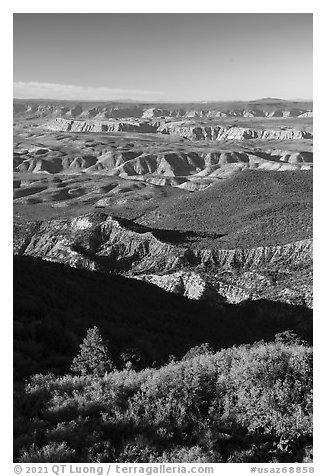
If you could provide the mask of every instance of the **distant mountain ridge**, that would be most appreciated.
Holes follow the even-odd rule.
[[[312,115],[313,103],[309,101],[290,101],[273,98],[263,98],[258,100],[250,101],[214,102],[197,103],[193,102],[185,103],[146,103],[110,101],[101,102],[91,101],[62,101],[40,100],[20,100],[14,99],[14,116],[51,117],[67,117],[91,119],[97,117],[105,118],[144,117],[256,117],[299,117],[308,113]]]
[[[272,97],[265,97],[257,99],[248,102],[253,103],[265,103],[267,104],[285,102],[290,102],[285,99]]]

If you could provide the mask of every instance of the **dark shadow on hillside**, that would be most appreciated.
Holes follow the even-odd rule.
[[[179,360],[191,347],[207,342],[216,350],[223,348],[262,340],[273,340],[275,334],[290,329],[294,330],[300,337],[312,343],[312,311],[306,307],[271,301],[248,301],[238,305],[224,304],[217,308],[200,301],[190,300],[182,296],[166,292],[154,285],[118,276],[110,276],[82,269],[76,269],[30,257],[14,256],[14,358],[15,380],[40,372],[68,373],[73,358],[77,353],[88,328],[98,325],[105,339],[109,339],[113,356],[118,363],[120,352],[130,351],[139,355],[138,368],[164,364],[173,353]]]
[[[112,218],[118,221],[120,225],[129,230],[140,234],[145,233],[150,233],[157,239],[164,242],[176,245],[191,241],[194,242],[199,241],[203,238],[208,238],[217,239],[227,235],[226,234],[222,234],[206,232],[205,233],[192,231],[191,230],[183,231],[172,229],[160,229],[154,228],[139,224],[131,220],[119,217],[113,216]]]

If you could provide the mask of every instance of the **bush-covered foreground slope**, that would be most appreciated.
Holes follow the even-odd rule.
[[[14,256],[14,368],[16,381],[39,372],[50,372],[61,374],[68,372],[71,363],[88,328],[98,325],[104,339],[109,341],[109,349],[115,365],[121,369],[127,358],[138,368],[165,364],[171,355],[181,358],[191,347],[207,342],[216,350],[245,343],[252,343],[260,339],[273,340],[276,333],[292,329],[302,338],[311,343],[312,337],[312,311],[305,307],[267,300],[247,301],[237,305],[224,304],[213,307],[201,301],[195,301],[166,292],[154,285],[114,275],[108,275],[70,267],[25,256]]]
[[[312,422],[312,349],[295,340],[289,341],[277,337],[274,343],[261,343],[226,349],[214,354],[208,353],[167,365],[161,368],[140,371],[128,370],[111,372],[102,377],[89,376],[75,377],[70,376],[36,375],[16,395],[14,452],[16,461],[23,462],[271,462],[294,462],[311,461]]]

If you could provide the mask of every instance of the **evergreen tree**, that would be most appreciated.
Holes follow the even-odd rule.
[[[91,375],[103,376],[105,372],[109,372],[113,370],[113,362],[109,356],[108,349],[102,338],[97,326],[92,327],[94,328],[88,329],[87,334],[82,344],[80,344],[80,353],[74,358],[70,369],[75,373],[83,375]]]

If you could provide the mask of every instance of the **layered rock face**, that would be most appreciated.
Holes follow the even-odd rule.
[[[157,132],[157,127],[147,122],[137,122],[105,121],[89,121],[71,120],[60,118],[56,118],[55,120],[47,124],[46,128],[51,131],[74,132],[131,132],[150,133]]]
[[[247,300],[257,300],[264,299],[285,302],[289,304],[302,305],[313,308],[311,276],[308,274],[299,282],[293,284],[293,280],[278,282],[269,276],[268,272],[265,268],[262,275],[259,270],[253,271],[247,271],[239,274],[229,273],[223,270],[213,275],[211,274],[205,276],[201,273],[190,271],[180,271],[166,275],[148,275],[136,276],[136,279],[140,279],[158,286],[169,292],[182,294],[190,299],[203,299],[215,305],[225,302],[232,304],[238,304]]]
[[[103,214],[96,213],[69,219],[52,220],[31,225],[27,228],[22,226],[16,231],[15,253],[38,257],[76,267],[83,267],[104,272],[117,272],[153,283],[169,291],[180,293],[192,299],[206,299],[216,304],[224,301],[235,303],[248,299],[256,299],[265,298],[298,304],[312,305],[311,269],[312,259],[312,240],[303,240],[285,245],[247,249],[220,249],[194,250],[183,243],[175,245],[168,241],[168,236],[164,230],[153,230],[133,222],[114,218]]]
[[[272,140],[292,140],[313,139],[313,133],[305,130],[287,128],[271,128],[265,129],[260,127],[254,128],[227,126],[214,126],[206,125],[200,126],[183,122],[177,122],[155,121],[154,122],[142,121],[137,122],[131,121],[90,121],[70,120],[61,118],[57,118],[42,126],[50,131],[71,132],[127,132],[150,133],[158,133],[182,137],[188,140],[201,141],[251,140],[249,139]]]
[[[188,126],[187,124],[174,122],[162,125],[158,128],[158,132],[174,135],[178,135],[186,138],[190,140],[205,140],[214,141],[237,140],[253,139],[268,140],[289,140],[312,139],[312,133],[305,131],[289,129],[282,130],[276,129],[258,129],[239,127],[201,126]]]
[[[126,118],[157,118],[166,117],[177,118],[181,117],[190,118],[247,117],[247,118],[258,117],[312,117],[312,103],[306,102],[293,102],[268,100],[255,102],[208,103],[205,107],[197,104],[192,104],[172,105],[167,104],[159,106],[157,105],[150,107],[145,104],[139,104],[131,105],[129,104],[85,103],[34,101],[27,101],[15,100],[13,109],[15,115],[26,115],[34,117],[59,117],[87,119]]]
[[[14,196],[20,218],[34,207],[37,211],[31,216],[74,216],[70,218],[18,224],[15,236],[15,252],[103,272],[118,273],[150,282],[171,292],[180,293],[192,299],[205,299],[217,305],[223,302],[238,303],[245,300],[266,298],[311,306],[311,283],[312,241],[304,238],[310,237],[309,203],[299,197],[306,181],[288,197],[292,184],[292,173],[304,178],[313,165],[312,140],[312,104],[268,99],[246,103],[214,104],[115,104],[21,101],[14,101],[15,131],[16,135],[14,157],[15,187]],[[271,185],[265,173],[272,175],[274,171],[288,171],[277,176],[291,175],[288,181],[277,181]],[[220,196],[218,190],[235,177],[239,180]],[[115,214],[140,221],[143,225],[109,216]],[[104,210],[105,214],[83,214],[93,208]],[[222,219],[210,227],[203,225],[216,217]],[[259,176],[251,183],[249,175],[256,172]],[[211,191],[217,194],[217,199],[204,194]],[[230,207],[224,198],[239,204]],[[275,243],[283,243],[278,246],[255,246]],[[274,200],[259,200],[271,194]],[[177,217],[172,225],[168,215]],[[150,228],[155,224],[165,230]],[[200,211],[190,215],[189,209]],[[161,207],[160,202],[164,197],[165,205]]]

